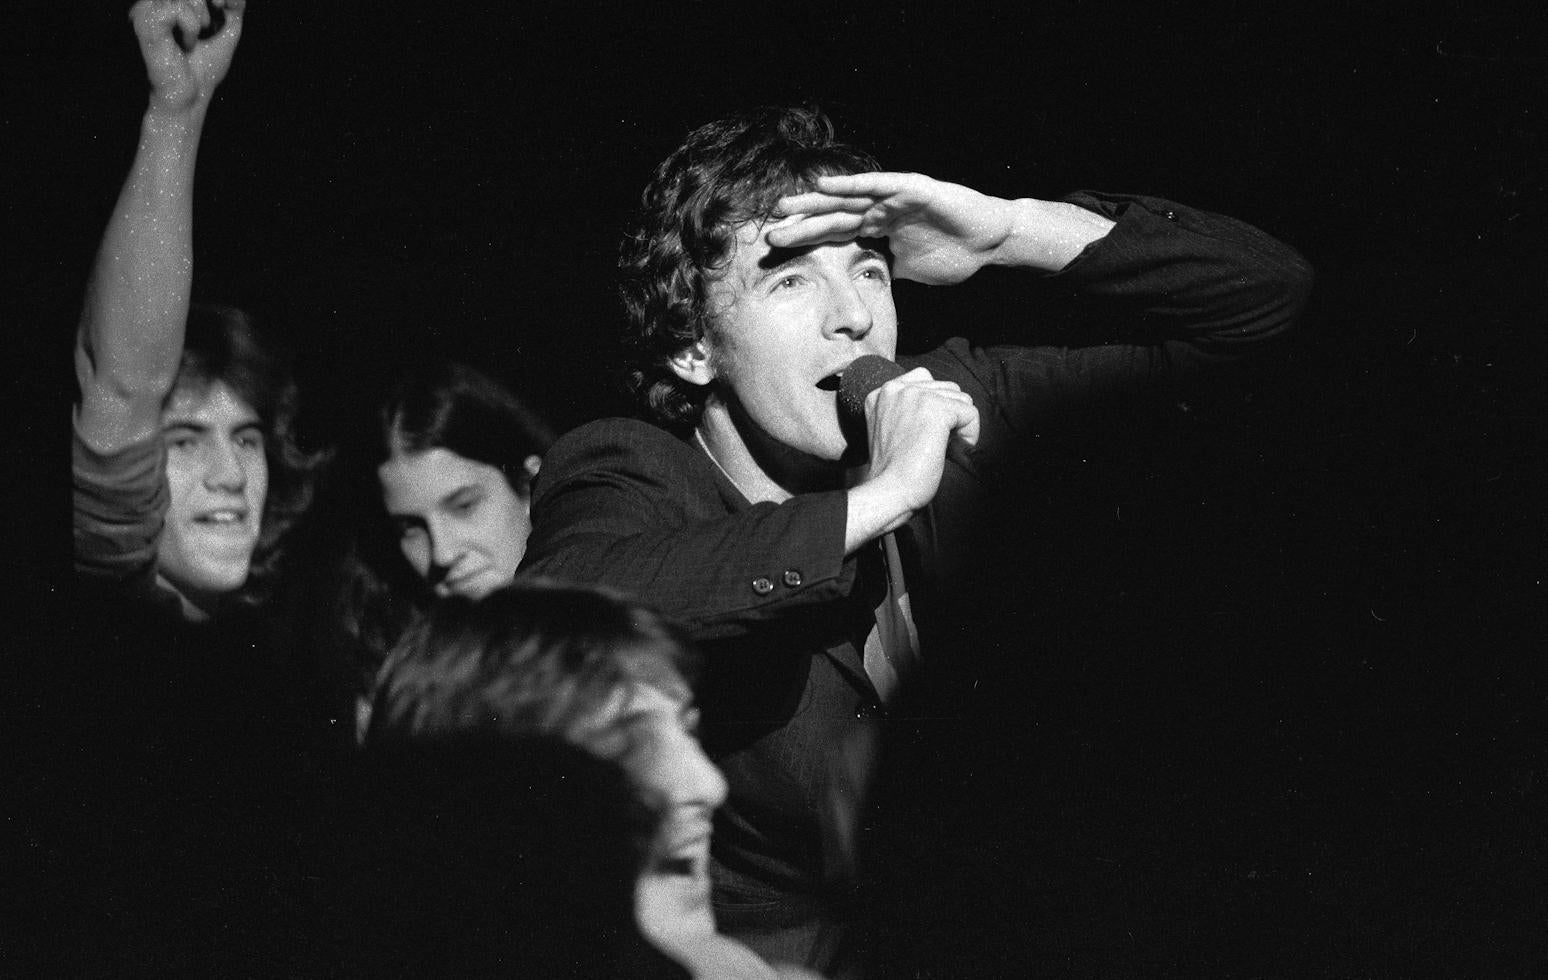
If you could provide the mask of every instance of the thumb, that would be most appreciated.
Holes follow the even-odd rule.
[[[228,2],[220,7],[225,17],[219,31],[200,42],[193,56],[202,73],[214,83],[220,82],[229,68],[234,52],[242,33],[245,2]]]
[[[965,405],[959,413],[957,423],[953,428],[953,438],[969,448],[975,447],[979,441],[980,433],[980,417],[976,405]]]
[[[129,17],[147,63],[162,63],[177,56],[178,52],[173,29],[179,26],[186,36],[191,38],[197,34],[198,27],[197,20],[192,18],[186,6],[156,3],[151,0],[141,0],[130,9]]]

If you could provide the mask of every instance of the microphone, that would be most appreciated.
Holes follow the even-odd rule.
[[[843,371],[839,381],[837,403],[841,427],[849,441],[850,447],[847,457],[851,463],[863,462],[868,453],[865,403],[868,395],[889,381],[907,372],[895,362],[875,354],[867,354],[856,359]],[[966,468],[970,468],[969,459],[971,448],[954,435],[947,444],[947,458]]]
[[[896,363],[878,355],[868,354],[855,359],[841,374],[836,400],[840,425],[848,443],[845,460],[848,465],[859,465],[865,462],[869,453],[865,403],[867,396],[888,381],[906,372]]]
[[[858,424],[860,431],[865,431],[865,402],[869,394],[887,382],[905,373],[905,369],[896,363],[878,355],[868,354],[855,359],[842,373],[837,399],[840,412],[848,422]]]

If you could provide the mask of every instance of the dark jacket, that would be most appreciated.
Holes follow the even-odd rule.
[[[878,582],[859,556],[844,556],[846,501],[843,491],[803,494],[779,504],[750,504],[691,440],[642,422],[611,418],[580,427],[554,444],[535,487],[533,533],[521,572],[612,586],[633,593],[686,625],[704,653],[705,673],[700,689],[707,747],[728,778],[732,792],[715,830],[720,910],[757,906],[768,917],[799,920],[846,893],[854,861],[832,818],[834,789],[845,784],[843,746],[880,715],[859,654]],[[1010,346],[975,348],[960,338],[900,363],[958,383],[980,409],[982,438],[972,455],[951,454],[936,498],[898,533],[926,664],[946,658],[954,625],[938,617],[972,559],[983,501],[1006,465],[1025,454],[1038,427],[1079,402],[1162,388],[1205,369],[1258,353],[1292,326],[1310,290],[1310,269],[1294,251],[1243,223],[1160,200],[1080,193],[1067,199],[1115,219],[1116,227],[1058,274],[1038,278],[1034,289],[1100,310],[1105,331],[1084,347]],[[1038,319],[1028,314],[1025,337],[1037,336]]]

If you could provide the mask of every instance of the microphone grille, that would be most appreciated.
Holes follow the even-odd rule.
[[[878,355],[868,354],[855,359],[843,372],[838,393],[838,403],[841,411],[855,419],[863,419],[865,401],[868,395],[888,381],[905,373],[904,369],[896,363]]]

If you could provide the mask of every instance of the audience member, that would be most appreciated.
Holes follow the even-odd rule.
[[[617,765],[556,738],[476,734],[390,741],[363,749],[339,787],[345,804],[324,861],[331,892],[326,920],[333,923],[329,956],[346,976],[508,976],[544,978],[673,977],[689,975],[644,940],[634,920],[635,890],[659,816],[645,807],[626,773]]]
[[[321,454],[304,454],[295,430],[297,394],[284,357],[238,309],[191,304],[193,179],[200,137],[213,96],[230,65],[243,26],[243,3],[140,0],[129,12],[151,83],[138,149],[90,273],[75,353],[79,390],[73,425],[73,515],[76,610],[52,682],[60,731],[52,746],[58,792],[71,801],[59,817],[60,851],[79,871],[72,920],[87,936],[74,955],[105,955],[115,970],[138,972],[198,963],[238,963],[282,932],[304,873],[285,852],[293,814],[305,811],[309,767],[332,738],[323,692],[309,664],[272,633],[288,627],[272,608],[280,559],[308,501]]]
[[[404,639],[385,664],[376,690],[367,746],[450,739],[550,737],[563,740],[621,765],[631,776],[643,805],[658,814],[659,825],[635,888],[636,917],[642,934],[655,946],[698,976],[715,978],[805,976],[805,971],[776,971],[743,946],[718,935],[709,903],[708,861],[713,812],[725,798],[725,780],[704,755],[694,735],[697,714],[684,673],[686,649],[679,633],[649,609],[591,589],[533,582],[496,590],[477,603],[457,596],[438,604]]]
[[[529,507],[532,480],[553,437],[547,425],[499,383],[467,365],[442,359],[402,370],[386,385],[340,471],[347,538],[337,580],[337,602],[319,631],[337,631],[336,642],[360,697],[364,698],[385,655],[409,625],[437,599],[453,596],[477,598],[511,582],[530,532]]]

